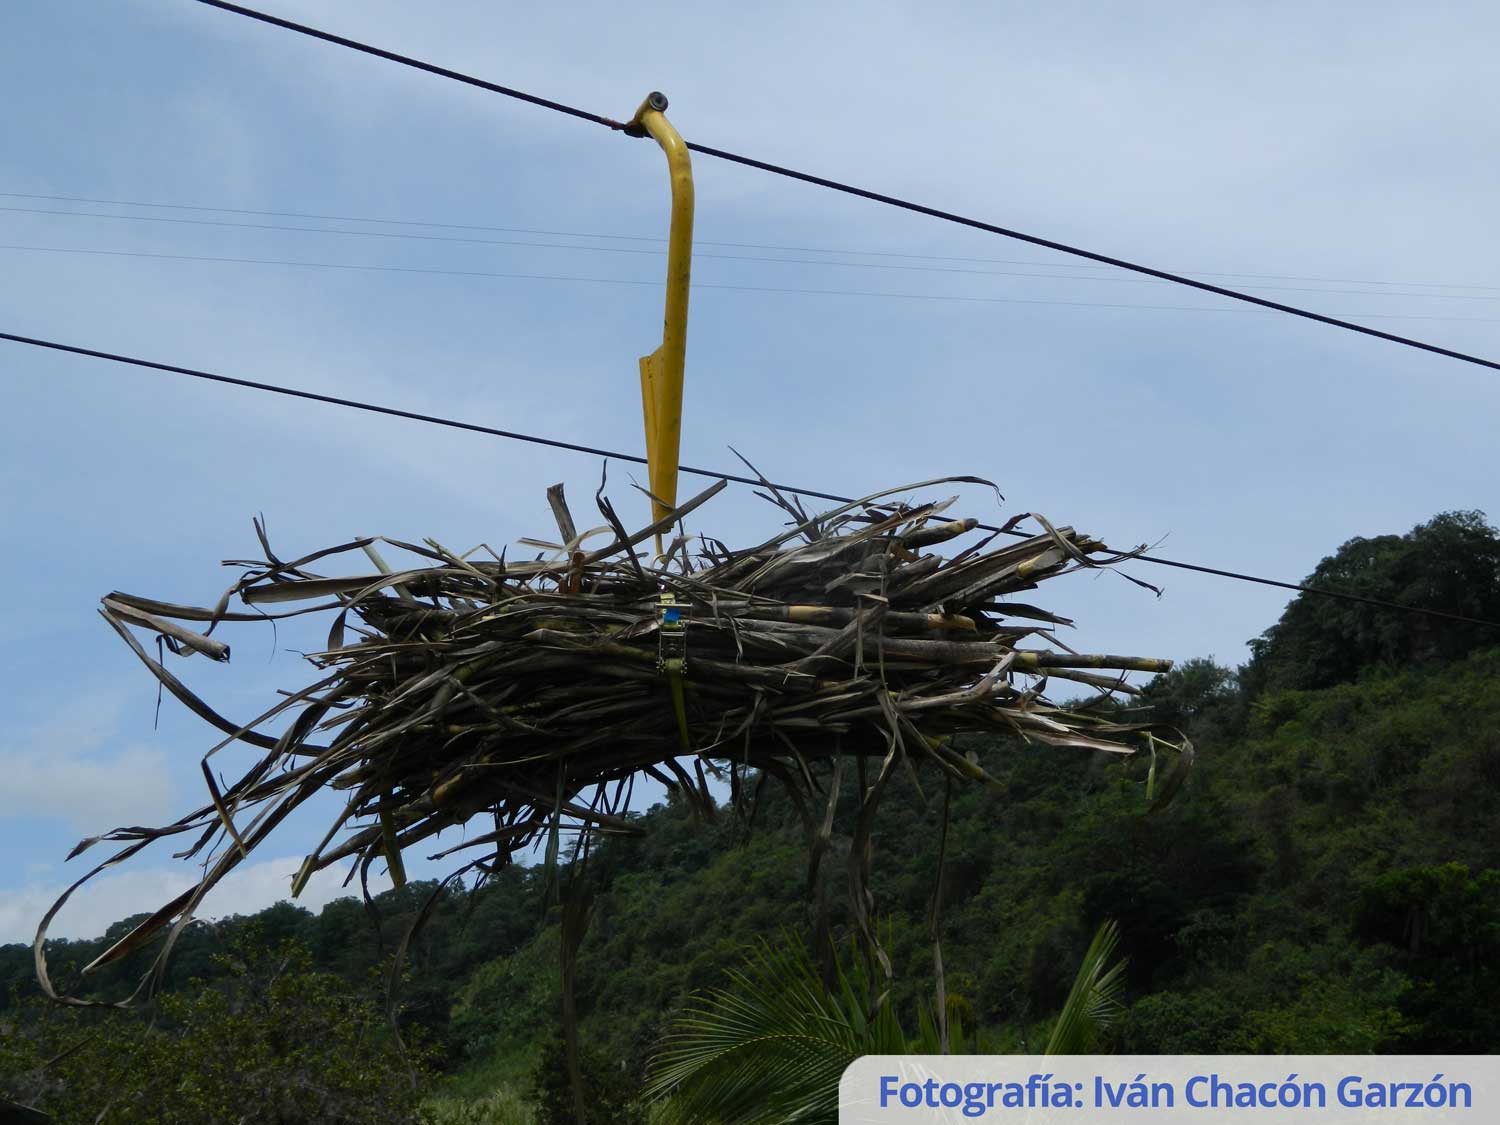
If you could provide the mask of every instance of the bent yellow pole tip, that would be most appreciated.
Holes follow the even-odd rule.
[[[645,98],[623,130],[627,135],[640,138],[648,135],[645,127],[642,123],[642,117],[647,111],[665,112],[669,105],[669,101],[666,95],[659,91],[652,91]]]
[[[654,515],[658,520],[675,506],[678,470],[691,267],[694,196],[690,159],[685,142],[663,114],[669,101],[661,91],[651,91],[643,101],[624,130],[631,136],[655,138],[668,159],[672,207],[668,244],[665,304],[661,344],[650,354],[639,361],[648,467]]]

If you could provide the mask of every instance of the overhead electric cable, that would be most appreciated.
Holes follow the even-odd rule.
[[[695,142],[685,142],[690,151],[919,214],[1177,284],[1493,370],[1500,370],[1500,362],[1243,292],[940,209]],[[197,0],[197,2],[297,33],[576,117],[619,131],[626,130],[626,123],[481,79],[224,0]]]
[[[451,222],[198,205],[17,192],[0,192],[0,198],[24,199],[285,218],[537,235],[558,237],[603,239],[666,244],[666,237],[512,227]],[[1071,270],[1098,268],[1086,263],[1050,262],[1027,259],[922,254],[884,250],[720,241],[694,238],[694,245],[790,252],[902,258],[911,260],[1031,266],[1042,268]],[[1460,289],[1500,293],[1500,285],[1379,280],[1356,278],[1254,273],[1237,273],[1191,270],[1199,276],[1411,288]],[[1153,278],[1127,279],[1154,284],[1165,284]]]
[[[88,255],[174,261],[480,278],[601,284],[661,288],[663,281],[566,275],[543,274],[280,259],[250,258],[88,248],[0,244],[0,251]],[[707,290],[968,303],[990,303],[1106,309],[1228,314],[1258,311],[1239,307],[1179,306],[1122,302],[1100,302],[1045,298],[1010,297],[751,285],[694,281],[694,290]],[[1371,318],[1425,320],[1500,325],[1500,318],[1460,317],[1425,314],[1368,314],[1360,314]]]
[[[400,240],[652,256],[665,256],[666,249],[607,246],[348,229],[146,215],[116,214],[0,205],[0,213],[13,213],[268,231]],[[761,256],[698,251],[696,258],[791,265],[1037,279],[1053,281],[1164,284],[1156,279],[1137,276],[1057,274],[957,267]],[[1342,295],[1483,301],[1500,301],[1500,286],[1494,295],[1482,293],[1420,293],[1400,290],[1338,289],[1306,286],[1252,285],[1252,289]],[[620,237],[518,230],[513,233],[533,233],[567,237]],[[1013,263],[1046,267],[1048,263]]]
[[[275,394],[508,439],[644,465],[649,464],[644,457],[575,443],[357,400],[231,376],[2,331],[0,340]],[[1143,554],[1128,554],[1134,560],[1396,611],[1456,622],[1500,629],[1500,622],[1403,604],[1357,594],[1263,577]],[[853,503],[855,498],[824,491],[769,482],[761,478],[679,465],[679,472],[758,487],[770,487],[782,492],[840,503]],[[981,529],[1028,539],[1028,534],[988,524],[977,525]]]

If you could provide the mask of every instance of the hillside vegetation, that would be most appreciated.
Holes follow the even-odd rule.
[[[1105,1047],[1126,1052],[1492,1052],[1500,1048],[1500,641],[1491,630],[1301,596],[1259,640],[1241,670],[1193,660],[1149,685],[1148,702],[1191,734],[1200,751],[1188,781],[1165,810],[1147,813],[1147,762],[994,740],[968,744],[1007,790],[955,789],[942,880],[941,932],[949,1005],[990,1050],[1035,1050],[1100,922],[1117,921],[1128,966],[1127,1010]],[[0,1091],[56,1110],[63,1120],[92,1120],[112,1097],[111,1120],[213,1121],[235,1088],[278,1089],[277,1073],[319,1074],[329,1110],[276,1120],[405,1120],[434,1095],[454,1120],[525,1120],[523,1116],[483,1116],[477,1099],[527,1101],[533,1072],[559,1027],[559,916],[543,870],[515,865],[477,889],[451,889],[410,945],[398,994],[407,1062],[385,1028],[383,968],[432,885],[379,895],[375,916],[351,898],[312,914],[290,904],[189,931],[172,966],[168,1006],[149,1035],[136,1016],[56,1012],[35,1004],[29,948],[0,946]],[[594,894],[593,918],[577,958],[581,1033],[599,1080],[633,1097],[654,1046],[689,993],[718,985],[756,938],[805,940],[820,893],[840,933],[854,780],[848,779],[830,845],[811,889],[804,823],[770,785],[753,821],[726,808],[707,824],[675,801],[642,814],[643,837],[605,840],[580,873]],[[1352,541],[1320,565],[1310,581],[1465,615],[1500,619],[1500,536],[1476,513],[1448,513],[1403,535]],[[911,1012],[934,988],[927,914],[936,883],[942,780],[897,773],[876,821],[873,889],[895,975],[894,1004]],[[96,942],[54,942],[49,959],[66,977],[130,924],[127,918]],[[121,995],[142,964],[122,963],[88,983],[101,994]],[[258,1067],[225,1063],[225,1040],[236,1037]],[[285,1028],[328,1049],[291,1050]],[[400,1075],[364,1093],[357,1075]],[[175,1050],[141,1054],[138,1044],[171,1041]],[[76,1050],[44,1071],[38,1064],[72,1045]]]

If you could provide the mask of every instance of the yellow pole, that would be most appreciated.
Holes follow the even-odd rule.
[[[671,181],[672,201],[667,264],[665,308],[662,345],[639,361],[646,438],[649,484],[653,498],[653,520],[662,518],[674,507],[676,500],[693,231],[694,193],[689,153],[680,135],[663,114],[668,104],[665,95],[652,91],[641,105],[624,131],[636,136],[650,134],[666,154]],[[657,552],[661,554],[661,535],[657,536]]]

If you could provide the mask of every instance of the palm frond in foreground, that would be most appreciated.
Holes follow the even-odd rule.
[[[741,969],[731,971],[729,986],[710,991],[677,1017],[654,1062],[647,1094],[664,1102],[663,1120],[728,1125],[820,1125],[837,1121],[838,1080],[849,1063],[866,1054],[938,1054],[934,1021],[925,1017],[915,1038],[905,1034],[890,1002],[869,1013],[870,978],[862,960],[856,955],[852,971],[838,965],[836,989],[829,993],[801,943],[789,937],[778,944],[762,942],[748,954]],[[1111,962],[1118,945],[1118,927],[1107,921],[1097,931],[1046,1046],[1046,1054],[1086,1053],[1098,1046],[1102,1031],[1119,1016],[1124,961]]]

